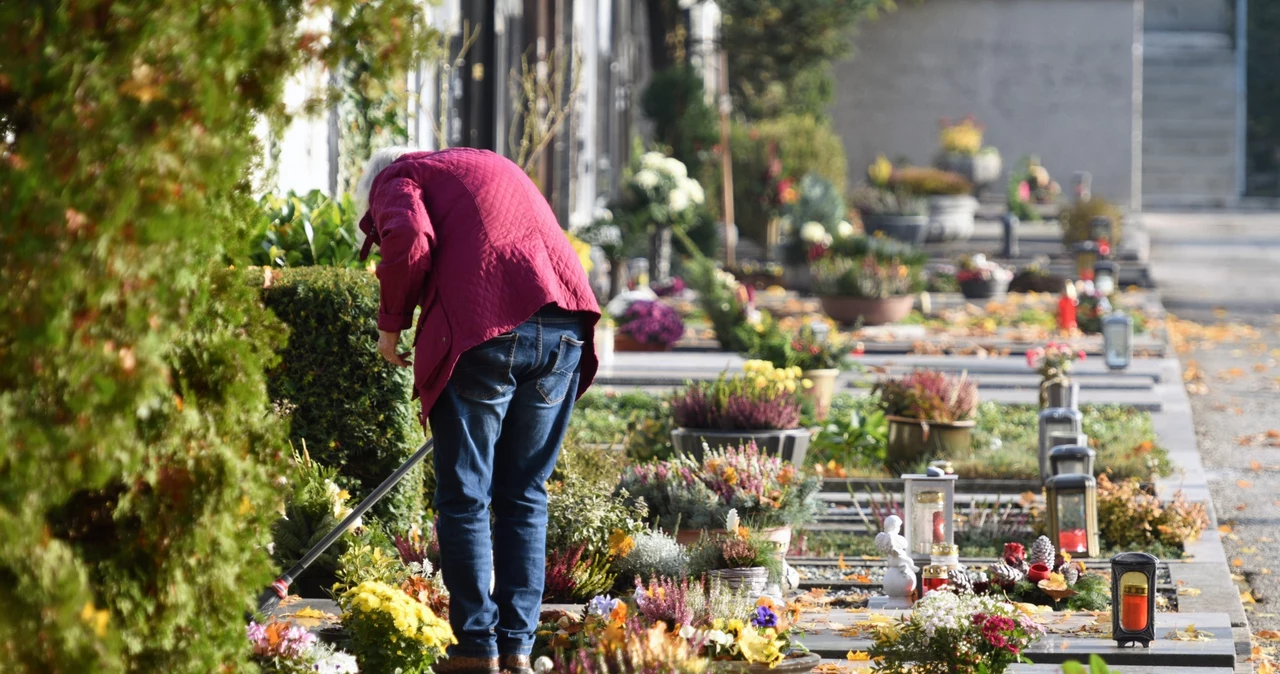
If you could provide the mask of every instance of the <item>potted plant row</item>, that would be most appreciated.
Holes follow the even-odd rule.
[[[940,120],[939,143],[941,150],[935,161],[935,166],[939,169],[959,174],[975,187],[975,192],[979,192],[999,179],[1002,171],[1002,161],[1000,153],[995,147],[983,145],[985,129],[973,116],[969,115],[954,123],[947,119]]]
[[[814,287],[825,313],[842,324],[872,326],[898,322],[909,316],[916,294],[924,288],[923,267],[927,256],[912,247],[893,240],[864,237],[852,237],[837,240],[813,262]]]
[[[764,360],[751,360],[744,364],[744,372],[730,376],[726,372],[713,381],[691,383],[671,399],[672,417],[676,427],[672,432],[673,445],[677,452],[696,457],[701,455],[704,445],[720,448],[752,443],[766,453],[802,465],[810,440],[809,430],[800,427],[802,407],[801,394],[813,383],[802,377],[799,367],[779,368]]]
[[[849,340],[818,322],[821,331],[812,323],[807,323],[793,331],[784,330],[774,321],[766,315],[761,322],[757,336],[745,355],[752,359],[769,361],[776,368],[800,367],[803,379],[812,384],[804,391],[814,406],[814,418],[818,420],[826,419],[834,394],[837,379],[841,371],[849,369],[852,346]]]
[[[886,461],[892,468],[905,468],[923,459],[950,456],[969,448],[979,400],[977,384],[965,374],[955,376],[933,370],[917,370],[903,376],[887,378],[877,383],[872,391],[880,396],[880,403],[889,423]]]

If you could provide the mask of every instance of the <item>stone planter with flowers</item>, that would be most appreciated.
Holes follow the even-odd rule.
[[[982,145],[985,128],[970,114],[954,124],[948,119],[940,120],[939,142],[941,151],[935,161],[936,168],[961,175],[972,185],[973,193],[977,194],[999,179],[1002,171],[1001,155],[995,147]]]
[[[671,399],[672,418],[676,426],[671,435],[676,452],[696,457],[702,455],[704,446],[720,448],[752,443],[768,454],[802,465],[810,440],[809,430],[800,427],[801,394],[812,383],[803,379],[799,367],[777,368],[767,361],[751,360],[744,364],[744,373],[731,376],[723,373],[716,381],[692,383]]]
[[[965,374],[954,376],[931,370],[916,370],[904,376],[884,379],[874,386],[874,393],[879,395],[882,408],[889,422],[886,463],[893,469],[904,468],[925,459],[935,459],[953,456],[969,448],[979,400],[977,384]]]
[[[973,185],[960,174],[934,168],[916,167],[904,167],[894,170],[889,181],[890,188],[928,198],[929,205],[929,231],[926,240],[932,242],[960,241],[969,240],[974,230],[974,219],[979,202],[971,194]]]
[[[965,299],[988,299],[1005,296],[1010,282],[1013,278],[1013,272],[997,263],[990,261],[983,254],[965,255],[960,260],[956,278]]]
[[[827,315],[841,324],[871,326],[899,322],[909,315],[917,293],[924,288],[923,269],[926,256],[910,246],[895,241],[864,237],[852,237],[835,241],[813,264],[814,288]]]
[[[782,568],[782,559],[778,554],[778,545],[773,541],[760,535],[742,523],[735,509],[730,509],[723,529],[715,532],[700,532],[699,537],[689,550],[690,572],[693,576],[706,575],[709,580],[716,580],[735,590],[746,588],[751,596],[758,596],[764,593],[771,580],[775,582],[780,580]]]
[[[853,205],[859,214],[864,232],[869,236],[880,235],[912,245],[920,245],[924,243],[929,230],[929,205],[926,199],[899,188],[890,187],[889,182],[893,172],[892,163],[883,155],[879,155],[876,160],[868,169],[868,185],[858,187],[853,194]]]
[[[1052,342],[1043,347],[1037,347],[1028,351],[1026,355],[1028,365],[1037,370],[1042,379],[1039,389],[1039,404],[1041,409],[1053,407],[1074,409],[1078,407],[1079,383],[1071,381],[1070,372],[1074,362],[1086,360],[1087,354],[1082,350],[1073,349],[1069,344]]]

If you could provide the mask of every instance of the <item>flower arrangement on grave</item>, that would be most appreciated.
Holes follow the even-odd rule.
[[[692,224],[698,208],[705,202],[705,195],[703,189],[696,179],[689,177],[687,167],[679,160],[652,150],[641,156],[638,169],[622,184],[623,199],[619,208],[613,209],[616,218],[620,209],[629,217],[636,218],[654,225],[668,227],[678,227]]]
[[[782,227],[786,240],[783,258],[790,264],[804,264],[808,261],[810,250],[816,246],[829,245],[833,238],[854,236],[854,228],[846,219],[846,206],[840,191],[831,182],[812,172],[801,179],[796,201],[782,208]]]
[[[620,559],[632,552],[636,546],[635,537],[644,530],[644,522],[649,512],[643,500],[633,499],[622,489],[616,496],[583,478],[571,478],[548,483],[548,523],[546,541],[547,558],[544,585],[544,596],[548,599],[567,601],[583,601],[592,596],[611,590],[618,578]]]
[[[642,300],[638,300],[629,304],[617,321],[618,332],[641,345],[656,347],[666,350],[671,348],[684,334],[684,324],[676,310],[660,302]]]
[[[366,581],[349,590],[339,598],[343,611],[342,623],[350,638],[362,668],[369,672],[401,671],[410,674],[420,674],[431,671],[432,665],[443,657],[446,647],[457,642],[448,622],[438,617],[428,608],[397,587],[376,581]]]
[[[969,156],[974,156],[983,150],[983,141],[985,130],[985,126],[979,123],[974,116],[968,115],[957,122],[944,118],[939,121],[939,144],[943,152]]]
[[[812,263],[814,290],[819,296],[851,297],[877,299],[906,296],[924,289],[923,269],[927,256],[912,247],[892,240],[866,237],[852,237],[834,241],[829,248],[823,249]]]
[[[779,368],[766,361],[751,360],[746,362],[742,373],[729,376],[726,372],[714,381],[692,383],[671,398],[672,417],[676,425],[683,428],[706,430],[781,430],[798,428],[803,403],[799,393],[812,384],[803,378],[799,367]]]
[[[730,509],[726,519],[724,532],[704,532],[689,554],[691,572],[696,575],[704,574],[724,580],[732,585],[737,584],[745,575],[721,573],[727,571],[750,572],[758,576],[761,591],[766,580],[779,578],[782,570],[777,544],[762,537],[741,523],[736,510]]]
[[[358,674],[359,668],[355,657],[318,641],[317,637],[305,628],[285,621],[276,621],[260,624],[255,621],[249,624],[246,631],[253,653],[252,658],[264,674]]]
[[[985,255],[981,253],[963,256],[959,259],[958,270],[955,277],[960,284],[977,281],[986,282],[994,281],[1006,283],[1012,280],[1013,274],[1009,269],[988,259]]]
[[[916,370],[901,377],[892,377],[881,380],[873,388],[873,394],[879,394],[881,407],[887,416],[903,418],[941,424],[972,421],[975,417],[979,400],[977,384],[964,373],[957,376],[934,370]]]
[[[1024,650],[1043,635],[1043,629],[1011,604],[997,597],[958,593],[942,590],[931,592],[915,604],[911,612],[895,620],[875,626],[874,646],[868,651],[869,659],[878,661],[878,671],[888,674],[999,674],[1015,663],[1028,662],[1023,655]]]
[[[714,329],[716,338],[724,350],[738,352],[745,350],[751,342],[755,331],[752,325],[756,316],[753,304],[754,290],[738,282],[734,275],[719,268],[713,260],[703,257],[687,261],[685,269],[689,286],[697,292],[700,306]]]
[[[1114,481],[1106,474],[1097,477],[1099,536],[1109,546],[1124,549],[1140,549],[1160,553],[1160,557],[1177,557],[1177,551],[1186,541],[1197,540],[1209,525],[1209,519],[1203,503],[1189,501],[1181,490],[1176,491],[1172,499],[1165,501],[1145,490],[1138,478]]]
[[[794,329],[780,321],[774,321],[766,316],[758,326],[759,337],[745,355],[754,360],[768,361],[778,370],[799,366],[802,373],[826,369],[847,370],[851,365],[851,357],[859,347],[846,336],[827,328],[819,332],[812,323],[803,323]]]
[[[1055,385],[1066,386],[1070,381],[1070,375],[1073,364],[1077,361],[1083,361],[1087,359],[1086,351],[1074,349],[1067,343],[1051,342],[1042,347],[1027,350],[1026,359],[1029,367],[1035,368],[1041,377],[1040,392],[1040,403],[1042,407],[1046,404],[1049,387]]]
[[[699,647],[671,632],[664,624],[648,625],[642,620],[629,616],[629,604],[607,597],[598,597],[589,604],[587,617],[580,622],[563,615],[550,626],[544,626],[539,635],[550,640],[554,656],[549,671],[565,674],[702,674],[710,669],[710,661],[698,653]]]
[[[1069,553],[1057,552],[1049,539],[1042,535],[1033,544],[1029,555],[1022,544],[1014,542],[1005,544],[1002,558],[988,569],[988,577],[973,586],[973,591],[1001,593],[1011,601],[1077,611],[1105,611],[1110,603],[1109,580],[1100,574],[1089,573],[1084,565],[1072,560]]]
[[[720,450],[706,448],[701,459],[681,454],[670,460],[632,466],[625,471],[617,491],[621,503],[644,502],[648,508],[647,521],[666,530],[691,529],[717,529],[725,523],[731,509],[736,510],[741,520],[758,529],[764,529],[802,524],[811,520],[815,513],[814,497],[821,483],[816,476],[776,457],[767,456],[752,444]]]
[[[1042,217],[1033,204],[1053,204],[1061,194],[1061,185],[1051,178],[1048,172],[1035,155],[1023,160],[1021,167],[1010,172],[1007,203],[1010,212],[1021,220],[1032,221],[1039,221]]]

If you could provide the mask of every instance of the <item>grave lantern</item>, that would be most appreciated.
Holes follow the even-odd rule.
[[[1118,266],[1114,262],[1107,260],[1100,260],[1094,264],[1093,271],[1094,286],[1098,294],[1104,297],[1109,296],[1116,291],[1118,275]]]
[[[1113,221],[1110,217],[1102,216],[1096,216],[1090,222],[1090,239],[1095,242],[1111,242],[1113,239],[1114,225]]]
[[[957,475],[931,476],[916,474],[902,475],[904,481],[905,535],[913,558],[928,559],[934,546],[938,544],[954,545],[954,496]]]
[[[1079,444],[1057,445],[1051,449],[1049,454],[1050,472],[1054,476],[1075,474],[1093,476],[1096,452],[1089,447]]]
[[[1097,486],[1093,476],[1080,474],[1056,475],[1048,479],[1045,484],[1049,533],[1057,549],[1078,557],[1098,557],[1099,551],[1097,505]]]
[[[1048,453],[1052,446],[1050,437],[1054,434],[1072,434],[1079,435],[1082,430],[1082,414],[1077,410],[1066,408],[1047,408],[1039,414],[1039,433],[1038,456],[1041,480],[1047,480],[1051,475],[1049,470]]]
[[[1125,552],[1112,558],[1112,595],[1113,637],[1119,646],[1140,644],[1147,649],[1155,639],[1155,576],[1158,559],[1149,553],[1141,552]]]
[[[1104,362],[1109,369],[1116,370],[1127,368],[1131,362],[1133,349],[1133,320],[1128,314],[1121,311],[1117,311],[1108,315],[1102,319],[1102,329],[1104,345]]]
[[[1074,249],[1077,271],[1077,277],[1081,280],[1092,280],[1093,270],[1098,257],[1099,245],[1093,241],[1084,241],[1075,245]]]

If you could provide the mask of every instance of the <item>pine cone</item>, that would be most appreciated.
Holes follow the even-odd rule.
[[[1048,537],[1044,536],[1040,536],[1033,544],[1029,557],[1029,561],[1031,565],[1042,564],[1049,568],[1054,568],[1055,555],[1056,551],[1052,543]]]
[[[1063,565],[1060,570],[1068,586],[1074,586],[1079,578],[1080,574],[1080,568],[1076,563],[1072,562]]]
[[[999,562],[989,568],[992,582],[1007,588],[1011,587],[1024,577],[1025,573],[1019,569],[1008,565],[1002,562]]]
[[[947,582],[956,592],[973,593],[973,585],[968,573],[965,569],[957,569],[953,568],[948,571],[948,577]]]

